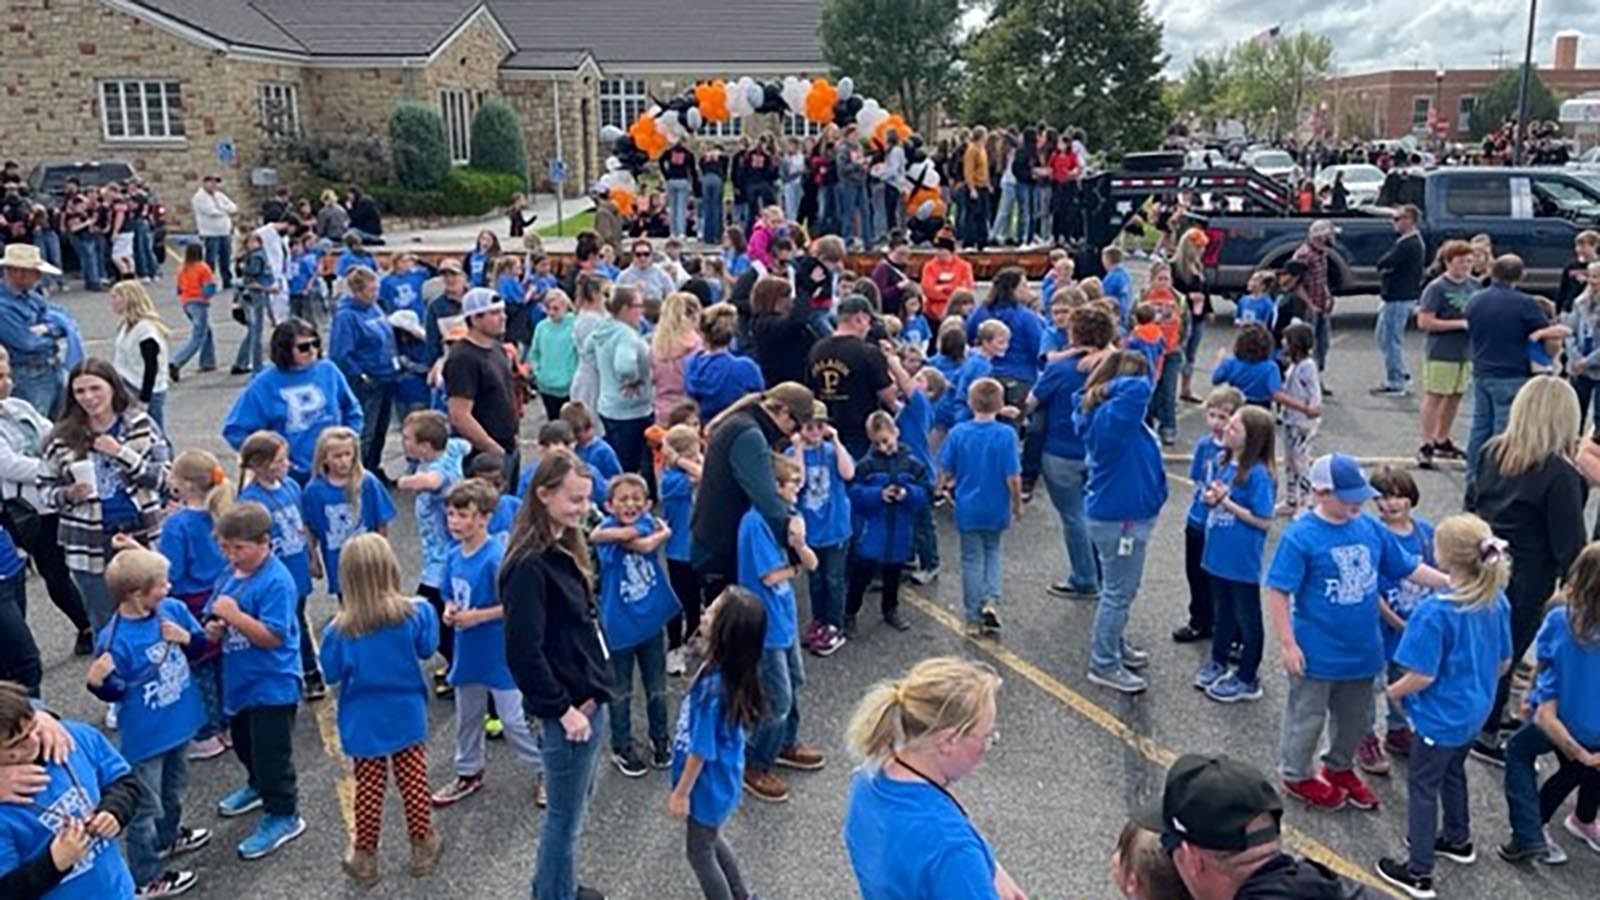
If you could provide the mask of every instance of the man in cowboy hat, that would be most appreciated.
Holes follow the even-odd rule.
[[[42,275],[61,275],[59,269],[43,261],[37,247],[29,244],[7,244],[0,260],[0,343],[10,352],[14,382],[13,394],[27,401],[48,418],[52,414],[60,394],[63,377],[58,341],[66,336],[65,330],[56,317],[62,315],[60,310],[52,308],[38,287]]]

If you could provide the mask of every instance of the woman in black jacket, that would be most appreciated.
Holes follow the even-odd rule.
[[[1552,376],[1537,376],[1526,383],[1513,400],[1505,432],[1485,443],[1477,470],[1474,511],[1490,525],[1496,536],[1510,544],[1513,574],[1505,592],[1511,605],[1512,659],[1520,660],[1537,633],[1547,601],[1584,545],[1584,480],[1571,459],[1577,448],[1579,415],[1575,391],[1567,382]],[[1493,708],[1471,753],[1503,764],[1504,752],[1499,739],[1500,723],[1510,684],[1510,672],[1500,678]]]
[[[498,581],[504,606],[508,665],[520,691],[525,713],[539,725],[548,798],[539,843],[532,891],[536,900],[567,900],[580,894],[575,875],[578,840],[595,775],[608,704],[613,698],[613,675],[599,630],[590,555],[581,527],[591,494],[591,476],[586,465],[570,452],[558,451],[545,456],[534,473],[511,534]]]
[[[782,278],[769,276],[759,279],[752,290],[749,306],[750,355],[760,367],[765,384],[772,385],[788,382],[804,383],[806,379],[805,364],[815,337],[807,326],[812,314],[808,305],[796,300],[791,282]]]

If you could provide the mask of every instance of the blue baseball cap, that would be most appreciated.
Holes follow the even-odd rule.
[[[1340,501],[1348,503],[1361,503],[1379,497],[1379,492],[1372,488],[1363,470],[1355,458],[1342,454],[1330,454],[1317,458],[1312,464],[1309,475],[1311,486],[1315,491],[1330,491]]]

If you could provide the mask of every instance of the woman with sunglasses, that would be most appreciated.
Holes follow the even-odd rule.
[[[953,657],[936,657],[918,662],[901,678],[875,684],[857,706],[847,729],[846,741],[865,763],[853,774],[842,833],[863,900],[989,900],[1024,900],[1025,895],[995,858],[992,850],[949,787],[975,769],[998,737],[996,697],[1001,678],[986,665]]]
[[[290,474],[302,487],[309,479],[316,441],[325,427],[345,426],[361,434],[364,419],[362,407],[346,378],[335,364],[321,357],[321,341],[314,326],[302,319],[292,318],[276,326],[269,341],[270,366],[258,373],[241,393],[223,422],[223,437],[236,451],[250,434],[260,429],[282,434],[289,444]]]

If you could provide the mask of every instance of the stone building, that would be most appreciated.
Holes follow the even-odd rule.
[[[537,188],[549,191],[550,160],[563,158],[570,195],[601,175],[606,154],[598,136],[603,125],[627,126],[647,105],[703,78],[807,76],[825,70],[817,38],[821,0],[130,0],[9,0],[0,15],[5,32],[5,66],[0,68],[0,156],[30,166],[45,159],[125,159],[135,166],[187,228],[188,198],[205,172],[221,174],[227,192],[245,207],[264,197],[277,182],[292,186],[309,176],[312,156],[328,156],[348,170],[381,178],[388,165],[388,117],[397,101],[423,102],[440,109],[454,161],[465,164],[470,152],[470,121],[479,104],[491,96],[505,100],[520,116]],[[803,120],[746,122],[747,132],[808,133]],[[733,137],[738,126],[708,126],[706,137]]]

